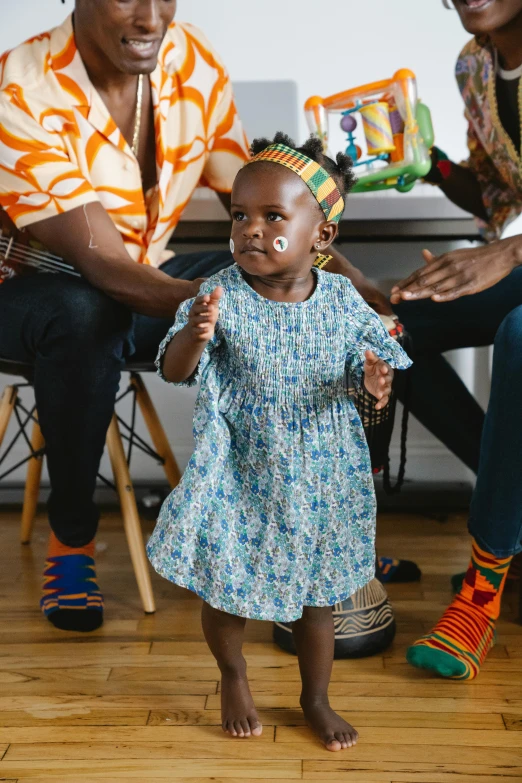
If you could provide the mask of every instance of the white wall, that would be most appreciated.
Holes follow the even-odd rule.
[[[195,23],[203,29],[225,61],[233,80],[292,80],[297,83],[300,105],[312,94],[327,95],[372,81],[389,77],[399,68],[408,67],[417,73],[420,96],[431,107],[438,144],[457,160],[465,155],[465,125],[460,97],[454,81],[453,70],[457,55],[469,36],[461,27],[456,13],[443,8],[441,0],[373,0],[368,4],[355,0],[336,0],[328,13],[321,13],[321,8],[329,5],[318,0],[280,0],[276,3],[257,0],[179,0],[177,18]],[[17,0],[13,2],[1,1],[0,51],[11,48],[24,39],[58,24],[74,5],[73,0]],[[307,126],[301,117],[301,135],[307,134]]]

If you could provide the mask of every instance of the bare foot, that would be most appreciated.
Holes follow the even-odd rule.
[[[356,729],[335,713],[327,703],[312,703],[308,704],[302,700],[301,704],[305,718],[309,726],[324,744],[327,750],[334,752],[351,747],[356,744],[359,735]]]
[[[259,720],[251,694],[246,674],[241,674],[237,673],[223,673],[221,683],[221,702],[222,726],[224,731],[234,737],[245,738],[251,736],[260,736],[262,732],[262,725]]]

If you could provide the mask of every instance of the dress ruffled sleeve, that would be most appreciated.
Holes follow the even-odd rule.
[[[164,355],[169,345],[175,334],[185,327],[188,322],[188,318],[189,312],[195,300],[192,298],[181,303],[177,311],[174,323],[160,344],[155,362],[158,374],[163,380],[176,386],[190,387],[195,385],[199,382],[204,371],[212,360],[212,356],[219,343],[219,339],[217,335],[218,328],[217,323],[215,332],[210,341],[206,344],[197,367],[190,377],[180,382],[171,382],[164,376],[162,367]],[[210,293],[211,291],[204,290],[206,284],[202,284],[199,294]],[[210,289],[213,290],[214,286]]]
[[[348,325],[347,356],[347,366],[352,384],[357,388],[361,388],[363,380],[363,370],[366,350],[371,350],[381,359],[388,363],[394,369],[404,370],[411,366],[412,362],[406,353],[397,342],[390,336],[381,319],[366,303],[350,283],[351,290],[348,303],[345,307]]]

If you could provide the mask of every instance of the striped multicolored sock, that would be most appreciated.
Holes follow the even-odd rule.
[[[103,597],[97,584],[94,557],[94,541],[83,547],[75,548],[63,545],[51,531],[48,553],[43,578],[43,591],[40,605],[43,612],[53,625],[64,630],[83,631],[93,631],[103,623]]]
[[[521,580],[522,576],[522,552],[513,557],[506,579],[506,582],[516,582]],[[461,572],[451,577],[451,586],[454,593],[458,593],[461,589],[467,572]]]
[[[512,557],[499,559],[483,550],[473,540],[471,561],[462,586],[461,590],[432,631],[409,648],[406,655],[408,662],[415,666],[433,671],[444,677],[458,679],[472,679],[476,677],[484,660],[494,643],[495,623],[499,616],[502,592]]]

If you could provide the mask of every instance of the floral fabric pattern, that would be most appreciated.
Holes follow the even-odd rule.
[[[327,606],[346,599],[374,577],[375,500],[369,455],[361,422],[347,391],[345,377],[346,368],[360,381],[365,350],[369,348],[396,368],[407,368],[411,362],[346,278],[318,270],[315,292],[303,303],[274,302],[261,297],[246,282],[236,264],[206,281],[200,289],[203,294],[220,285],[225,289],[214,339],[208,344],[194,376],[185,383],[201,382],[194,414],[195,450],[179,485],[166,500],[147,548],[152,565],[162,576],[198,594],[214,608],[249,618],[287,622],[301,618],[303,606]],[[185,324],[193,299],[181,304],[175,323],[160,346],[157,363],[160,374],[162,357],[171,339]]]
[[[511,139],[500,122],[497,106],[494,51],[487,40],[474,38],[465,46],[458,59],[456,69],[456,79],[465,104],[465,115],[468,121],[468,146],[470,155],[467,164],[475,173],[481,186],[484,205],[488,215],[488,222],[478,221],[481,232],[487,241],[492,241],[500,238],[503,230],[522,212],[522,175],[520,150],[516,150]],[[518,105],[522,105],[522,80],[521,81]]]

